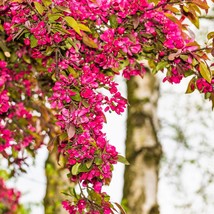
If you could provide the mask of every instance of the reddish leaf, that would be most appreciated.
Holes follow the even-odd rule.
[[[206,0],[205,1],[197,0],[193,0],[192,2],[197,5],[202,9],[207,10],[209,9],[209,7],[206,1]]]
[[[54,148],[54,144],[53,140],[49,142],[47,148],[49,152],[52,152]]]
[[[211,53],[211,54],[214,58],[214,48],[212,48]]]
[[[140,17],[139,16],[135,16],[133,20],[134,29],[136,29],[139,25],[140,21]]]
[[[70,139],[75,135],[75,126],[73,124],[69,124],[67,127],[67,132],[69,140]]]
[[[168,60],[172,61],[181,54],[181,50],[179,50],[175,53],[171,53],[168,57]]]
[[[188,85],[187,89],[185,93],[192,93],[195,89],[195,77],[193,77],[190,81]]]
[[[178,9],[174,7],[169,4],[165,6],[165,10],[166,9],[174,13],[179,13],[179,10]]]
[[[83,36],[83,43],[89,47],[94,48],[96,48],[94,49],[98,48],[98,45],[92,40],[94,39],[92,39],[85,34]]]

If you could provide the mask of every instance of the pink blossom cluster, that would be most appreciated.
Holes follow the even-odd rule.
[[[88,201],[83,199],[78,200],[77,204],[76,206],[72,205],[70,201],[67,200],[62,202],[63,207],[71,214],[83,213],[88,214],[101,214],[99,213],[107,214],[111,214],[112,212],[113,211],[109,208],[110,206],[110,205],[108,201],[108,197],[106,193],[102,193],[102,194],[99,199],[101,199],[99,204],[102,209],[97,209],[96,204],[92,204],[94,203],[92,201]],[[88,204],[90,205],[87,205]]]
[[[2,125],[0,125],[0,152],[3,152],[6,148],[10,147],[11,143],[12,139],[13,140],[12,136],[12,132],[8,129],[4,129],[6,128]]]
[[[201,78],[200,78],[196,80],[196,85],[198,90],[202,93],[213,92],[213,88],[212,83],[213,85],[214,81],[213,79],[211,83],[208,83],[205,79]]]
[[[79,170],[73,175],[71,172],[70,179],[75,182],[80,182],[83,187],[86,188],[93,187],[94,191],[102,195],[102,186],[108,184],[112,176],[113,164],[117,163],[117,154],[115,147],[109,144],[104,133],[102,131],[103,125],[106,121],[103,108],[105,105],[105,111],[111,110],[119,114],[123,112],[126,105],[126,101],[121,95],[117,88],[117,84],[112,81],[112,77],[104,75],[96,65],[86,65],[82,67],[82,72],[79,77],[78,80],[71,75],[68,76],[60,75],[59,79],[55,84],[53,88],[53,93],[49,100],[52,107],[59,110],[59,114],[56,116],[58,120],[57,124],[68,134],[68,140],[62,142],[59,146],[59,152],[66,156],[67,160],[67,168],[72,172],[77,165]],[[99,92],[100,85],[105,85],[108,89],[110,93],[110,97]],[[77,207],[71,204],[69,209],[71,213],[75,213],[74,211]],[[88,207],[91,204],[86,203]],[[109,203],[103,201],[104,204]],[[109,210],[107,206],[105,210]]]
[[[26,158],[21,155],[17,155],[17,157],[9,158],[14,155],[12,155],[11,150],[7,150],[9,148],[23,155],[23,150],[33,144],[34,144],[35,140],[32,134],[36,132],[35,125],[32,119],[32,113],[27,109],[26,104],[28,98],[32,94],[31,83],[26,76],[30,75],[29,72],[22,71],[18,72],[17,71],[13,71],[7,68],[7,63],[4,61],[0,61],[0,152],[4,153],[4,157],[8,159],[11,164],[15,164],[22,168],[22,164]],[[11,121],[15,121],[14,123]]]
[[[5,214],[16,214],[18,211],[20,195],[20,192],[15,190],[16,189],[11,188],[7,188],[3,179],[1,177],[0,179],[0,203],[1,211]]]
[[[8,69],[6,67],[7,63],[1,60],[0,61],[0,115],[7,112],[10,106],[9,101],[8,92],[5,88],[5,83],[10,79],[10,75],[8,73]]]
[[[102,106],[106,105],[105,111],[111,109],[119,114],[124,111],[126,105],[126,101],[117,90],[115,83],[110,81],[110,78],[99,72],[97,68],[93,66],[89,67],[87,66],[83,68],[84,73],[81,75],[79,83],[74,77],[70,76],[66,77],[61,74],[60,80],[56,82],[53,88],[53,94],[50,99],[52,107],[60,110],[57,116],[58,121],[57,124],[68,133],[69,141],[62,142],[59,148],[61,153],[62,153],[68,157],[67,167],[71,169],[79,163],[84,168],[77,174],[71,176],[71,180],[75,181],[79,180],[85,186],[92,185],[96,192],[100,192],[103,185],[108,183],[111,178],[113,169],[111,165],[117,163],[117,153],[114,147],[107,142],[105,134],[102,132],[103,124],[106,120]],[[112,94],[112,98],[104,95],[97,91],[99,86],[102,83],[109,87],[110,94]]]

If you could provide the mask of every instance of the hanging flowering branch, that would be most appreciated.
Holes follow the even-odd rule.
[[[202,93],[214,103],[213,76],[212,65],[208,66],[210,60],[208,55],[213,53],[213,44],[214,32],[208,33],[208,42],[203,48],[194,40],[184,20],[189,19],[195,26],[199,28],[199,16],[202,10],[208,11],[209,7],[205,1],[198,0],[184,1],[108,0],[66,0],[25,0],[0,1],[0,3],[0,127],[0,151],[8,160],[10,165],[18,165],[21,170],[27,156],[23,151],[28,151],[34,155],[36,150],[43,143],[44,135],[47,134],[53,139],[48,146],[50,151],[56,145],[60,156],[64,158],[65,166],[68,170],[68,179],[78,185],[79,191],[74,188],[67,194],[72,197],[62,203],[65,209],[70,213],[106,214],[116,212],[115,205],[124,213],[120,205],[111,203],[108,195],[102,191],[103,185],[109,185],[112,177],[113,165],[119,161],[127,164],[125,158],[119,155],[114,146],[110,145],[102,129],[104,123],[106,123],[105,112],[113,111],[120,115],[126,107],[127,103],[126,99],[122,97],[113,78],[121,73],[127,80],[134,76],[144,76],[148,65],[151,69],[152,73],[164,72],[166,76],[163,81],[179,84],[183,77],[192,76],[187,90],[187,94],[197,90]],[[148,61],[147,66],[142,62]],[[49,101],[51,107],[46,106]]]

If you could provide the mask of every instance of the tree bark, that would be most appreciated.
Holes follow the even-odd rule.
[[[157,115],[157,103],[159,95],[159,86],[158,81],[154,76],[147,72],[143,79],[138,77],[134,77],[127,82],[127,92],[129,105],[128,108],[127,127],[126,148],[126,157],[131,164],[125,168],[124,181],[123,198],[122,203],[127,210],[127,214],[159,214],[159,208],[157,200],[158,177],[160,160],[162,153],[162,149],[157,137],[158,122]]]
[[[58,165],[57,160],[57,153],[54,149],[49,155],[46,161],[45,165],[46,179],[47,179],[46,194],[44,200],[44,206],[45,214],[67,214],[66,210],[62,207],[61,202],[66,199],[66,196],[61,192],[66,191],[68,187],[72,185],[72,183],[69,183],[69,179],[67,177],[67,172],[63,168]]]

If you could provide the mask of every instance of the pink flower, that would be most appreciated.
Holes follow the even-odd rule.
[[[30,44],[30,39],[29,38],[25,38],[24,40],[24,44],[27,46],[31,45]]]
[[[112,43],[112,42],[114,39],[115,30],[113,29],[110,29],[106,30],[102,35],[101,33],[100,38],[104,41],[108,43]]]
[[[84,210],[86,206],[86,204],[85,200],[81,199],[80,201],[79,199],[77,206],[80,211]]]
[[[9,98],[6,90],[2,90],[4,91],[0,92],[0,115],[3,113],[7,112],[10,106],[9,102]]]
[[[54,42],[59,43],[62,41],[62,37],[59,32],[56,32],[53,36],[53,38]]]
[[[93,187],[96,192],[100,192],[102,187],[102,183],[100,182],[96,182],[93,186]]]
[[[10,130],[6,129],[1,125],[0,126],[0,137],[1,141],[5,142],[3,143],[1,143],[0,146],[0,152],[4,151],[5,149],[11,146],[11,143],[9,143],[13,140],[12,136],[12,132]]]

